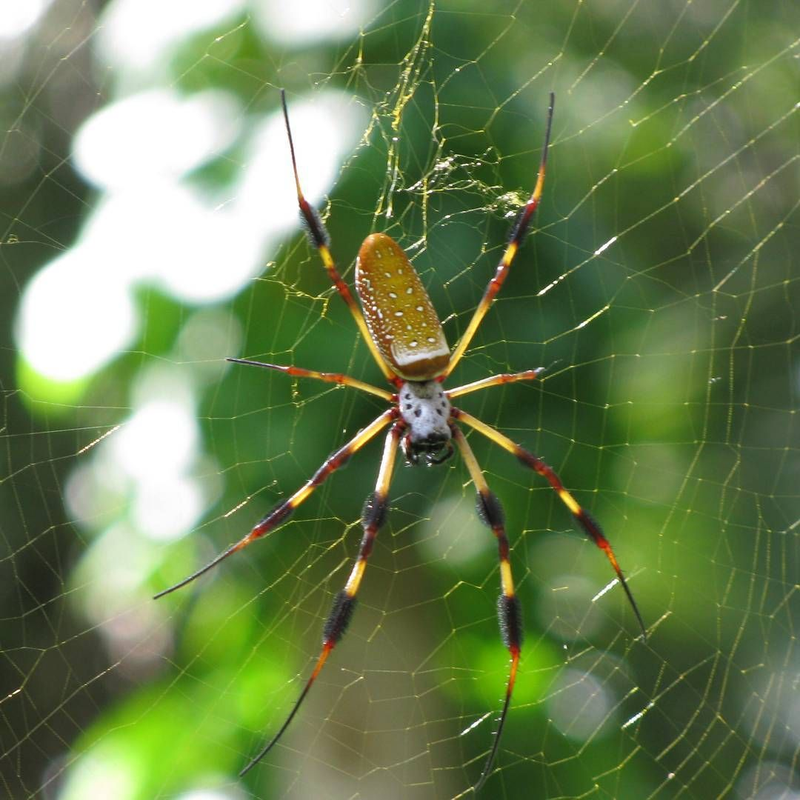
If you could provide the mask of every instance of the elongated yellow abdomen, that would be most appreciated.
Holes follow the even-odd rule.
[[[388,234],[376,233],[367,237],[360,248],[356,264],[356,287],[371,336],[381,354],[399,377],[414,381],[425,381],[433,379],[445,371],[449,362],[450,353],[441,324],[421,280],[401,247]]]

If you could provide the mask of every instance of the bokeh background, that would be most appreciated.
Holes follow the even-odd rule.
[[[181,593],[150,599],[235,540],[383,407],[371,396],[224,362],[229,355],[381,378],[299,226],[277,90],[287,90],[304,189],[328,222],[335,252],[348,279],[362,238],[386,230],[408,250],[455,344],[500,256],[510,220],[534,183],[550,90],[557,94],[550,168],[536,227],[454,381],[545,365],[544,379],[467,396],[461,405],[547,459],[609,534],[649,628],[645,643],[602,554],[579,534],[553,492],[504,453],[471,435],[490,484],[504,502],[527,635],[514,701],[487,797],[800,797],[798,533],[800,526],[798,407],[798,86],[800,10],[794,0],[681,2],[595,0],[561,3],[275,0],[6,0],[0,19],[0,751],[3,794],[17,798],[443,798],[470,795],[491,743],[509,666],[493,610],[499,584],[495,543],[475,518],[472,486],[458,459],[434,470],[397,468],[390,519],[371,559],[354,622],[280,745],[241,781],[236,774],[286,717],[317,655],[323,622],[358,550],[360,506],[374,484],[380,445],[372,444],[315,494],[284,527]]]

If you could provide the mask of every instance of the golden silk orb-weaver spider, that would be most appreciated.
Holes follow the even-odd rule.
[[[345,385],[384,398],[391,406],[332,455],[300,489],[267,513],[247,535],[190,576],[156,595],[156,599],[190,583],[234,553],[277,528],[321,484],[363,446],[388,426],[375,489],[367,498],[362,513],[363,536],[357,558],[343,590],[337,593],[323,630],[322,647],[313,671],[281,728],[239,774],[244,775],[270,751],[288,727],[351,620],[359,588],[377,534],[388,514],[388,493],[399,446],[409,464],[439,465],[459,450],[477,492],[477,510],[482,522],[492,529],[498,544],[501,589],[498,611],[502,640],[512,657],[504,702],[490,751],[474,790],[478,791],[490,775],[506,719],[518,669],[522,639],[522,613],[514,587],[502,506],[490,487],[458,423],[468,426],[516,456],[520,462],[547,480],[583,530],[606,555],[632,607],[643,636],[647,636],[643,620],[610,545],[599,526],[566,489],[557,474],[540,459],[492,427],[451,404],[455,398],[497,385],[535,379],[541,370],[496,375],[448,390],[442,384],[458,364],[502,285],[524,239],[542,194],[553,115],[554,94],[550,98],[543,150],[535,187],[512,227],[510,238],[497,268],[458,345],[450,352],[440,321],[416,271],[400,246],[386,234],[376,232],[365,239],[356,259],[355,281],[361,309],[338,271],[330,251],[328,234],[317,212],[307,202],[301,190],[284,90],[280,91],[299,206],[311,242],[317,250],[336,289],[349,308],[367,346],[391,386],[392,392],[345,375],[232,358],[233,362],[282,371],[290,375]]]

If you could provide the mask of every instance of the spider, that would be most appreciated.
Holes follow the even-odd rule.
[[[451,353],[441,323],[415,269],[400,246],[385,233],[372,233],[362,243],[355,265],[355,283],[361,309],[338,271],[329,248],[329,236],[317,212],[309,205],[301,189],[284,89],[280,94],[291,155],[298,202],[311,244],[317,249],[334,286],[350,310],[368,348],[393,390],[382,389],[346,375],[235,358],[228,361],[284,372],[289,375],[340,384],[378,396],[391,406],[328,458],[302,487],[267,513],[249,533],[196,572],[154,597],[159,598],[192,582],[230,556],[280,526],[311,493],[367,443],[388,427],[376,485],[364,504],[361,522],[364,531],[358,556],[343,590],[337,593],[323,630],[321,650],[312,673],[280,729],[240,772],[246,774],[275,746],[297,713],[331,653],[344,634],[353,615],[357,594],[378,532],[388,515],[388,494],[398,447],[410,465],[440,465],[459,450],[477,492],[477,512],[482,522],[493,531],[498,547],[501,590],[497,606],[502,640],[511,657],[504,702],[487,760],[473,791],[478,792],[491,773],[510,704],[518,668],[522,639],[522,613],[514,588],[502,504],[492,492],[459,423],[473,429],[517,457],[520,462],[547,480],[585,533],[605,553],[629,601],[642,632],[646,636],[645,624],[611,547],[598,524],[569,493],[553,469],[499,431],[451,404],[455,398],[495,386],[538,378],[541,370],[533,369],[511,374],[499,374],[445,391],[442,385],[461,359],[501,287],[522,244],[542,194],[555,99],[550,93],[544,144],[535,187],[513,225],[506,249],[462,338]]]

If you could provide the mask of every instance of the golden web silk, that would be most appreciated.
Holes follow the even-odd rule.
[[[428,381],[444,373],[449,363],[450,353],[441,324],[423,284],[402,248],[388,234],[376,233],[367,237],[360,248],[356,264],[356,287],[371,336],[383,357],[400,378],[413,381]]]

